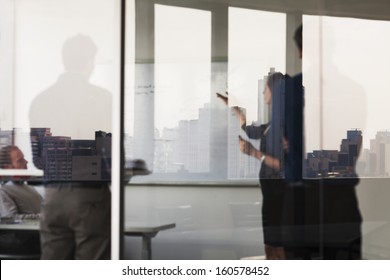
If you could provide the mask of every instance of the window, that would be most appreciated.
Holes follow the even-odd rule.
[[[388,63],[390,59],[388,51],[390,23],[386,21],[379,21],[349,18],[304,16],[304,58],[303,62],[306,106],[306,149],[307,155],[311,160],[311,165],[318,161],[319,153],[313,151],[320,150],[327,151],[328,156],[322,153],[322,169],[327,169],[330,176],[389,177],[389,142],[388,112],[387,105],[390,101],[385,89],[389,87],[388,77],[389,71]],[[317,164],[316,171],[324,176],[324,170],[319,170]],[[351,32],[358,29],[360,32]]]
[[[238,143],[239,128],[229,108],[216,98],[216,91],[229,92],[229,106],[239,106],[247,108],[248,122],[261,123],[268,120],[268,112],[263,100],[264,78],[271,71],[285,72],[286,14],[234,8],[229,8],[228,19],[228,33],[221,35],[229,39],[229,52],[222,56],[212,55],[212,19],[219,15],[209,11],[162,5],[154,5],[154,30],[140,29],[136,36],[149,51],[139,49],[135,67],[134,118],[134,131],[128,124],[127,146],[127,158],[143,158],[153,173],[146,177],[135,178],[135,181],[210,181],[245,178],[255,179],[258,175],[259,162],[240,153]],[[214,53],[224,53],[218,47],[214,47]],[[223,32],[218,25],[215,33]],[[150,39],[150,32],[154,32],[154,40]],[[133,99],[130,93],[127,98]]]

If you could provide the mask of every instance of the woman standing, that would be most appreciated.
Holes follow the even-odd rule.
[[[285,259],[286,257],[282,241],[282,218],[284,198],[284,181],[282,177],[282,159],[283,149],[281,133],[277,134],[275,133],[278,129],[271,129],[272,125],[272,119],[269,123],[258,126],[252,125],[246,125],[246,117],[242,111],[237,107],[233,109],[240,121],[242,128],[251,139],[260,139],[260,147],[256,148],[251,143],[239,136],[240,146],[240,150],[247,155],[257,158],[261,163],[261,168],[259,174],[260,184],[263,197],[262,212],[263,233],[264,237],[265,250],[267,259]],[[269,75],[264,92],[264,97],[265,103],[270,107],[272,103],[272,98],[274,90],[280,90],[284,84],[285,76],[281,73],[277,72]]]

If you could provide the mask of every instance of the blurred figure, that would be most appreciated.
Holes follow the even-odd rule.
[[[262,209],[262,220],[266,259],[286,259],[282,241],[282,219],[284,195],[284,183],[282,173],[282,157],[283,151],[281,133],[275,134],[278,130],[272,129],[273,123],[272,118],[269,123],[258,126],[254,125],[246,125],[246,116],[239,107],[232,107],[233,110],[240,122],[241,127],[245,131],[247,136],[252,139],[260,139],[260,147],[255,147],[248,141],[239,136],[240,149],[243,153],[258,159],[261,163],[261,167],[259,173],[260,184],[263,198]],[[278,72],[269,74],[264,91],[264,98],[265,102],[268,106],[272,106],[273,93],[275,88],[279,88],[284,84],[285,76],[281,73]],[[220,94],[216,94],[226,105],[228,102],[228,97]]]
[[[15,221],[23,219],[38,219],[40,215],[41,204],[43,200],[40,194],[31,186],[27,185],[25,181],[27,178],[20,176],[12,176],[0,187],[0,197],[2,204],[2,208],[1,218],[9,218]],[[40,242],[39,233],[35,232],[19,232],[17,233],[9,233],[1,234],[0,237],[1,253],[10,254],[40,254]],[[27,163],[21,150],[16,146],[5,146],[0,151],[0,167],[3,169],[27,169]]]
[[[361,259],[361,225],[362,219],[359,209],[355,188],[359,181],[355,172],[351,178],[331,178],[321,177],[317,180],[304,179],[304,116],[304,89],[302,83],[303,77],[301,73],[286,81],[284,96],[277,97],[285,101],[284,114],[281,118],[281,123],[284,128],[284,135],[286,144],[285,157],[285,178],[286,182],[284,222],[286,226],[284,241],[287,259]],[[299,53],[299,57],[302,58],[303,45],[302,41],[303,35],[303,29],[302,24],[296,31],[294,37]],[[337,108],[331,108],[333,114],[342,119],[344,118],[341,112],[345,110],[344,104],[338,104]],[[356,132],[354,137],[347,141],[356,142],[357,157],[360,151],[361,136]],[[333,84],[340,86],[346,82],[335,78]],[[336,93],[341,96],[345,94],[344,92]],[[349,89],[356,88],[350,85]],[[362,114],[358,109],[357,113]],[[326,95],[324,101],[328,99]]]
[[[286,80],[285,89],[279,95],[274,97],[279,101],[274,104],[280,106],[279,110],[274,110],[273,117],[278,119],[278,123],[283,129],[283,136],[285,143],[285,151],[284,155],[285,161],[285,182],[286,180],[285,203],[283,217],[285,228],[283,237],[286,251],[286,255],[288,259],[309,259],[313,257],[313,252],[318,252],[319,245],[319,240],[313,242],[312,246],[308,246],[307,237],[307,222],[305,218],[307,211],[311,211],[306,206],[306,192],[305,185],[303,181],[304,131],[303,127],[304,123],[303,115],[304,105],[304,90],[302,82],[303,77],[300,73]],[[293,38],[297,46],[299,59],[302,59],[303,49],[302,35],[304,26],[300,25],[296,30]]]
[[[41,205],[43,200],[41,196],[34,187],[27,185],[23,176],[14,176],[0,187],[0,195],[3,203],[4,213],[2,213],[2,217],[10,217],[16,219],[34,219],[39,218]],[[21,150],[16,146],[5,146],[0,151],[0,165],[2,169],[27,169],[27,163]]]
[[[42,210],[41,225],[42,259],[110,259],[111,207],[111,194],[109,188],[109,180],[80,181],[51,178],[45,184],[45,200]],[[56,83],[40,94],[33,100],[30,110],[30,127],[50,128],[54,135],[66,136],[78,139],[93,139],[96,131],[111,131],[111,94],[106,90],[88,82],[94,68],[97,47],[91,38],[85,35],[77,35],[65,41],[62,54],[65,70]],[[111,160],[106,154],[107,150],[103,147],[96,145],[99,154],[103,155],[102,164]],[[75,171],[79,174],[88,173],[80,163]]]
[[[263,232],[266,256],[267,259],[286,259],[282,241],[282,231],[281,233],[284,193],[284,184],[282,172],[282,154],[283,152],[281,134],[276,134],[277,129],[270,129],[274,125],[272,119],[266,124],[260,126],[246,125],[245,117],[240,111],[234,110],[239,117],[242,128],[251,139],[260,139],[260,147],[256,148],[249,142],[240,136],[239,139],[241,152],[258,159],[261,163],[259,175],[260,184],[263,198],[262,211],[262,216]],[[284,84],[285,76],[280,72],[269,74],[264,92],[264,96],[265,102],[268,106],[272,105],[273,92],[277,89],[276,85]]]
[[[32,102],[29,113],[30,127],[51,128],[52,135],[67,136],[77,139],[93,139],[96,131],[111,132],[111,108],[112,100],[111,93],[105,89],[90,83],[89,80],[95,66],[95,58],[97,51],[97,47],[90,37],[85,35],[77,35],[65,41],[62,51],[62,55],[65,71],[58,79],[56,83],[37,96]]]
[[[285,165],[285,178],[287,182],[298,184],[302,182],[303,168],[302,170],[303,162],[303,150],[304,140],[303,130],[304,90],[302,82],[302,73],[300,73],[288,79],[287,80],[285,86],[285,94],[277,97],[280,101],[274,105],[282,104],[280,110],[275,110],[273,113],[273,118],[277,117],[281,119],[281,126],[284,127],[284,137],[286,142]],[[299,26],[294,35],[294,40],[298,49],[299,58],[302,58],[303,47],[302,44],[302,34],[303,26]],[[280,112],[284,112],[283,116]]]

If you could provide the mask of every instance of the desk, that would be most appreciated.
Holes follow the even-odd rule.
[[[28,221],[30,222],[15,223],[9,224],[11,223],[0,223],[0,231],[8,231],[12,232],[25,231],[39,231],[39,221]]]
[[[39,220],[29,220],[24,223],[14,223],[10,224],[8,220],[5,224],[3,219],[0,223],[0,233],[3,238],[6,238],[3,240],[6,248],[1,248],[0,253],[0,258],[3,260],[39,260],[41,256],[39,248],[40,248],[39,230]],[[12,247],[14,243],[16,247]]]
[[[176,223],[165,224],[149,223],[151,224],[143,223],[138,223],[128,222],[125,227],[124,234],[126,236],[137,236],[142,237],[142,259],[152,259],[152,252],[151,239],[157,235],[159,231],[170,229],[176,227]],[[39,221],[25,221],[27,222],[7,224],[0,223],[0,231],[9,231],[13,232],[18,231],[39,231]]]
[[[152,260],[152,254],[151,239],[157,235],[159,231],[170,229],[176,227],[176,223],[164,224],[134,224],[130,223],[126,224],[124,232],[125,236],[138,236],[142,237],[142,259]]]

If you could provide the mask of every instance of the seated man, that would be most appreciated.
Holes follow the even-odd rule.
[[[0,189],[0,201],[2,205],[2,210],[1,217],[12,218],[13,220],[28,219],[38,219],[40,215],[41,204],[43,199],[39,193],[32,187],[25,183],[26,178],[19,176],[13,176],[12,178],[3,184]],[[32,234],[30,233],[9,233],[0,235],[0,242],[2,250],[2,253],[40,253],[40,248],[39,233],[37,232]],[[16,146],[5,146],[0,151],[0,168],[5,169],[27,169],[27,163],[21,150]]]
[[[40,209],[42,201],[41,195],[32,187],[26,184],[22,177],[15,177],[1,186],[0,191],[0,195],[5,213],[2,213],[2,217],[11,217],[17,219],[24,219],[26,218],[35,219],[39,218]],[[27,169],[27,163],[21,150],[16,146],[6,146],[0,150],[0,168],[7,169]]]

